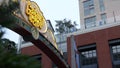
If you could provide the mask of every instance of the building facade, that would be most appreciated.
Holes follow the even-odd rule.
[[[98,27],[94,27],[95,30],[91,29],[87,29],[82,31],[82,30],[71,34],[69,35],[68,36],[67,41],[68,59],[68,63],[71,65],[73,57],[71,56],[73,56],[72,51],[71,49],[73,45],[72,46],[71,39],[71,35],[74,35],[75,41],[77,48],[79,56],[79,62],[80,68],[120,68],[120,47],[119,49],[120,45],[120,21],[118,24],[114,23],[114,24],[111,25],[113,26],[107,25],[106,25]]]
[[[118,20],[120,20],[120,13],[119,15],[120,11],[119,5],[120,6],[119,4],[120,2],[119,0],[79,0],[79,7],[80,13],[81,29],[85,29],[93,27],[95,27],[103,25],[107,23],[113,23],[117,21]]]
[[[79,67],[77,68],[120,68],[120,48],[119,50],[120,44],[120,7],[120,1],[118,0],[79,0],[80,19],[81,23],[80,21],[81,26],[81,30],[76,32],[70,33],[67,37],[67,46],[68,58],[68,62],[71,67],[74,67],[73,63],[73,59],[74,57],[76,58],[77,56],[76,54],[80,55],[79,56],[79,62],[75,62],[78,67],[79,64]],[[76,44],[72,44],[74,43],[71,40],[72,37],[70,36],[74,36],[74,40]],[[77,52],[72,52],[75,51],[73,47],[74,47],[74,45],[77,47]],[[74,60],[76,61],[78,60]]]
[[[23,43],[21,49],[21,54],[27,55],[32,57],[33,58],[34,58],[40,62],[42,64],[40,64],[42,68],[52,68],[52,61],[48,58],[50,57],[48,57],[43,53],[45,52],[43,52],[33,44],[29,42],[25,42],[27,43]]]
[[[66,30],[65,33],[61,33],[55,34],[56,42],[58,46],[59,51],[61,51],[61,53],[62,53],[65,60],[67,61],[67,35],[70,33],[72,33],[77,31],[80,30],[75,27],[71,28],[70,30]]]

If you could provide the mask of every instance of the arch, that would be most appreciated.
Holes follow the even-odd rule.
[[[18,0],[2,0],[0,3],[0,10],[3,10],[1,11],[0,12],[0,17],[1,15],[0,20],[0,24],[12,30],[20,35],[25,39],[23,40],[29,41],[31,42],[46,54],[58,67],[59,68],[69,68],[69,66],[65,60],[64,59],[60,52],[59,52],[57,48],[54,47],[54,46],[42,33],[38,32],[39,35],[37,39],[32,36],[31,30],[33,26],[27,24],[25,19],[23,18],[25,17],[19,18],[23,15],[19,14],[18,15],[17,17],[13,12],[16,12],[16,10],[18,14],[19,13],[18,9],[19,3],[20,1]],[[10,26],[6,26],[3,24],[7,23],[11,25]],[[21,0],[21,1],[25,1],[26,0]],[[8,5],[5,4],[7,4],[7,2],[8,1],[8,3]],[[8,7],[4,7],[6,6],[7,6]],[[4,1],[5,1],[6,1],[5,3]],[[17,11],[16,9],[17,7]],[[4,2],[4,5],[3,4]]]

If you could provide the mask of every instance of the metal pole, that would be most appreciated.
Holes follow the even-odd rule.
[[[113,12],[114,22],[116,22],[116,19],[114,11]]]

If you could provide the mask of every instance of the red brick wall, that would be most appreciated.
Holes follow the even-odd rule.
[[[120,26],[115,26],[117,27],[113,27],[101,30],[91,32],[83,34],[77,35],[75,37],[76,42],[77,46],[77,47],[82,46],[89,44],[96,43],[97,47],[96,45],[97,52],[97,54],[98,60],[99,68],[112,68],[112,62],[110,54],[110,50],[109,46],[108,41],[112,39],[120,38]],[[71,62],[70,56],[71,58],[71,51],[70,46],[71,46],[70,42],[70,38],[69,36],[67,40],[68,52],[68,61],[69,65],[71,63],[70,60]]]
[[[39,49],[35,46],[31,46],[23,48],[22,47],[21,52],[22,54],[29,55],[29,56],[41,54],[42,56],[42,62],[41,60],[42,64],[42,68],[52,68],[52,61]]]
[[[98,60],[99,68],[112,68],[112,63],[110,54],[110,50],[107,37],[108,37],[106,32],[108,31],[105,30],[100,30],[102,31],[98,31],[94,34],[96,34],[96,43],[97,47],[96,45],[97,53]]]
[[[25,47],[21,49],[21,53],[27,55],[32,56],[33,55],[42,54],[42,51],[35,46],[28,46],[30,47]]]
[[[67,55],[68,59],[68,63],[70,66],[71,68],[71,43],[69,38],[67,38],[67,51],[68,51]]]

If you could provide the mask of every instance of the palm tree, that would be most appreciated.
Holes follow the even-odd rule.
[[[63,21],[56,21],[57,25],[56,23],[56,31],[60,33],[60,34],[65,32],[64,28],[64,24]]]
[[[74,21],[73,25],[71,21],[72,20],[68,20],[64,19],[65,20],[58,20],[54,22],[58,23],[56,25],[56,32],[63,33],[67,33],[71,32],[72,27],[73,28],[76,28],[77,25],[75,21]]]
[[[58,32],[60,36],[59,39],[60,41],[58,42],[62,42],[63,33],[67,33],[71,32],[71,29],[77,26],[74,24],[72,24],[71,20],[62,19],[64,20],[59,20],[55,21],[56,23],[56,32]],[[59,45],[60,47],[60,51],[62,51],[61,44]],[[76,22],[75,21],[75,23],[76,23]]]

